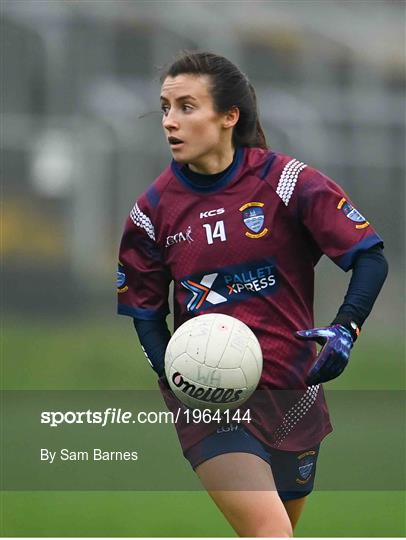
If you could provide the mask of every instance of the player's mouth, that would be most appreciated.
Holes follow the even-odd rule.
[[[172,149],[176,149],[181,147],[184,143],[183,141],[175,137],[168,137],[168,141],[171,148]]]

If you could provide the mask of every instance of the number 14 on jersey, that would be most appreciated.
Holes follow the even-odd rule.
[[[224,221],[220,220],[222,221],[218,221],[214,224],[214,228],[211,224],[202,224],[206,232],[207,241],[209,245],[213,244],[215,239],[219,239],[221,242],[225,242],[227,240],[226,235]]]

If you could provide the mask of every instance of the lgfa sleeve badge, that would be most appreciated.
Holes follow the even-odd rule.
[[[264,227],[265,216],[263,209],[264,203],[260,202],[250,202],[243,205],[239,210],[242,214],[243,220],[246,226],[251,232],[246,231],[245,235],[250,238],[260,238],[264,236],[269,232],[268,228]]]
[[[365,228],[370,224],[362,215],[362,214],[349,203],[347,201],[345,198],[342,198],[338,204],[337,209],[342,211],[348,219],[356,223],[356,228],[361,229]]]
[[[119,262],[116,276],[116,280],[117,292],[120,293],[126,292],[128,290],[128,286],[126,284],[126,275],[124,271],[123,265]]]

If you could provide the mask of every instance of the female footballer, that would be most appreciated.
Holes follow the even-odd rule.
[[[226,58],[207,52],[187,52],[177,59],[162,76],[161,100],[163,130],[174,160],[136,201],[127,221],[120,249],[118,277],[118,312],[132,317],[141,344],[160,379],[159,383],[169,409],[180,407],[164,379],[164,354],[170,335],[167,325],[169,284],[174,283],[174,309],[175,329],[191,317],[210,312],[226,313],[245,322],[255,333],[263,350],[264,366],[260,386],[248,402],[252,422],[219,427],[216,423],[199,426],[180,423],[176,426],[183,452],[218,507],[240,537],[291,537],[308,494],[312,491],[320,442],[332,430],[321,384],[340,375],[348,363],[350,352],[388,274],[381,239],[339,186],[321,172],[290,156],[268,149],[258,116],[255,91],[245,75]],[[313,309],[314,268],[323,253],[352,276],[343,302],[330,325],[314,329]],[[322,346],[318,355],[315,341]]]

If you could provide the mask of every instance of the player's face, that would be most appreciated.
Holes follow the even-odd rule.
[[[231,138],[232,132],[227,114],[222,114],[215,111],[209,87],[209,80],[207,76],[183,74],[174,77],[168,77],[164,80],[161,91],[161,106],[163,113],[162,125],[173,156],[177,162],[191,164],[195,170],[202,172],[213,172],[213,163],[223,164],[221,156],[228,152],[232,154]]]

